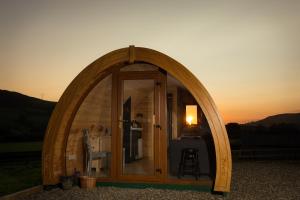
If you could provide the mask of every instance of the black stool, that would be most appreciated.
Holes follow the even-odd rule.
[[[182,178],[180,177],[186,175],[191,175],[195,176],[196,181],[197,180],[199,175],[199,150],[196,148],[183,148],[181,152],[181,159],[179,164],[178,175],[177,173],[178,178]]]

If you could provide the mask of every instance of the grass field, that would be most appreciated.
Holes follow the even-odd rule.
[[[26,152],[37,151],[41,151],[42,149],[43,142],[39,141],[37,142],[29,142],[11,143],[0,143],[0,153],[11,152]]]
[[[5,160],[0,160],[0,196],[12,193],[41,184],[42,183],[41,178],[41,158],[22,158],[22,160],[9,161]],[[23,142],[21,143],[0,143],[0,153],[3,155],[14,152],[14,153],[31,152],[42,151],[42,142]]]
[[[41,178],[41,161],[39,160],[37,161],[23,161],[5,162],[1,162],[0,165],[0,196],[1,196],[12,193],[41,184],[42,183]]]

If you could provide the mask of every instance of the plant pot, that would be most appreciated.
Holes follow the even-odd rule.
[[[80,179],[79,176],[80,178],[80,173],[78,170],[77,172],[75,168],[73,176],[73,186],[80,186]]]
[[[80,176],[80,184],[81,188],[89,189],[97,187],[96,186],[96,179],[95,177],[85,176]]]
[[[73,185],[73,177],[71,176],[62,176],[60,177],[62,189],[67,190],[71,189]]]

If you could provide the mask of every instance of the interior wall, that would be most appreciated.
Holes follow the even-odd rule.
[[[137,113],[139,113],[143,114],[143,124],[142,122],[143,129],[142,133],[143,145],[143,155],[151,160],[155,159],[154,158],[153,149],[154,147],[153,142],[153,116],[154,106],[153,104],[154,94],[153,90],[149,91],[146,91],[142,89],[134,89],[136,90],[131,90],[130,93],[132,101],[132,108],[131,112],[132,120],[134,120]]]
[[[193,96],[187,89],[178,87],[177,90],[177,106],[176,104],[177,110],[177,115],[178,119],[177,121],[178,137],[185,135],[198,136],[203,136],[207,134],[211,134],[211,132],[207,122],[207,120],[201,108]],[[186,118],[186,105],[197,105],[197,125],[189,126],[187,125]]]
[[[80,106],[76,114],[70,129],[70,131],[67,143],[66,154],[66,166],[67,174],[72,174],[75,168],[81,172],[84,172],[84,161],[83,140],[83,136],[82,129],[89,129],[91,143],[92,145],[93,151],[111,151],[111,103],[112,81],[112,77],[113,76],[109,75],[98,83],[90,92],[84,100]],[[92,166],[93,167],[99,168],[99,161],[93,161]]]
[[[182,135],[199,136],[203,136],[207,134],[211,134],[210,129],[205,116],[201,108],[193,96],[180,82],[170,75],[168,73],[167,80],[167,93],[172,95],[172,110],[171,108],[172,114],[172,139],[179,139]],[[186,118],[186,105],[197,105],[197,125],[193,125],[191,126],[187,125]]]
[[[168,86],[167,89],[167,93],[172,94],[172,138],[174,139],[178,138],[177,123],[177,86]]]

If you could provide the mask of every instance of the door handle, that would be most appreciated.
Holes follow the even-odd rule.
[[[162,127],[158,124],[155,124],[154,126],[155,128],[159,128],[161,131]]]
[[[118,125],[120,129],[122,128],[124,123],[129,123],[129,120],[118,120],[119,124],[118,122]]]
[[[126,123],[130,122],[128,121],[130,120],[119,120],[119,122]]]

